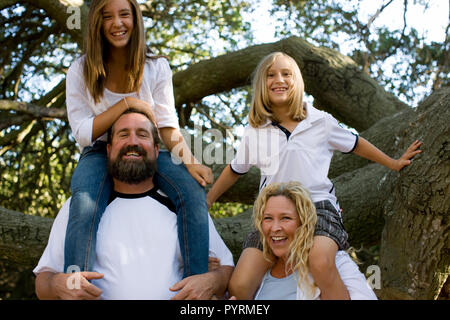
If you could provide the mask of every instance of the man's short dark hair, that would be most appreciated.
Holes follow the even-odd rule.
[[[159,145],[160,142],[159,135],[156,123],[150,118],[148,114],[140,110],[133,108],[129,108],[123,112],[119,117],[119,118],[123,115],[132,113],[136,113],[144,115],[149,121],[151,124],[152,129],[151,131],[153,138],[153,142],[154,146]],[[114,126],[114,122],[113,125],[108,129],[107,136],[107,144],[111,144],[112,140],[112,136],[113,134],[112,130]]]

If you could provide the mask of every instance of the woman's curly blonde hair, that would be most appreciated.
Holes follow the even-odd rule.
[[[259,232],[263,248],[263,254],[265,259],[273,263],[276,258],[273,253],[263,232],[262,225],[267,202],[271,197],[278,196],[283,196],[292,201],[296,208],[299,217],[300,225],[295,233],[294,239],[290,245],[289,252],[286,262],[286,272],[297,272],[299,277],[298,282],[299,288],[304,288],[308,289],[304,293],[308,296],[312,296],[315,288],[315,285],[309,281],[308,256],[313,244],[314,231],[317,219],[316,210],[313,202],[307,189],[297,182],[290,182],[286,183],[278,183],[270,184],[262,190],[255,202],[253,210],[253,221],[256,228]]]

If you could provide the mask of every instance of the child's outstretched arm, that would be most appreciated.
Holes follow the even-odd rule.
[[[423,143],[417,140],[412,143],[405,152],[399,159],[394,159],[390,157],[373,145],[368,141],[361,137],[359,137],[357,146],[353,152],[354,153],[362,157],[380,164],[392,170],[399,171],[404,167],[410,165],[412,158],[416,155],[422,152],[422,150],[418,149]]]
[[[229,164],[227,165],[217,180],[207,194],[206,198],[208,206],[209,207],[226,191],[237,181],[240,176],[232,171]]]

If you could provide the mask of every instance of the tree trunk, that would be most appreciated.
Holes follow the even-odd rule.
[[[412,122],[408,130],[408,135],[420,138],[424,143],[422,155],[394,181],[390,180],[386,181],[385,191],[387,198],[384,208],[385,224],[382,235],[380,257],[382,283],[383,287],[381,296],[385,298],[418,299],[436,299],[450,272],[450,239],[449,235],[450,227],[450,136],[449,132],[450,114],[450,88],[447,87],[435,93],[418,107],[416,121]]]
[[[249,172],[239,178],[233,187],[226,191],[217,201],[222,203],[229,202],[237,202],[245,204],[253,204],[258,194],[260,179],[260,171],[256,167],[252,167]],[[220,164],[218,165],[214,164],[211,166],[214,176],[214,181],[216,181],[218,177],[224,169],[228,164]],[[207,186],[207,192],[211,187],[211,185]]]

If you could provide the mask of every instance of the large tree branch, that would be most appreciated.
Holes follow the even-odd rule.
[[[5,259],[12,262],[28,266],[36,265],[47,243],[50,229],[53,222],[53,219],[27,215],[22,213],[13,211],[0,207],[0,259]]]
[[[33,104],[17,101],[4,100],[0,100],[0,110],[11,110],[28,114],[35,118],[50,118],[67,119],[67,113],[65,109],[55,108],[46,108],[38,106]]]

